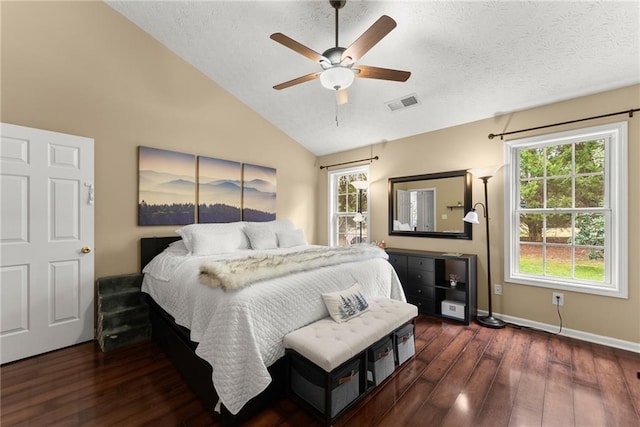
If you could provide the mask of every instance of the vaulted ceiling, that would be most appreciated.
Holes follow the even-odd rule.
[[[334,92],[323,87],[317,79],[282,90],[274,90],[272,86],[322,69],[318,64],[270,39],[272,33],[280,32],[319,53],[335,46],[335,11],[327,0],[315,1],[107,1],[112,7],[316,155],[322,155],[400,138],[640,82],[640,2],[540,1],[348,1],[339,14],[339,45],[346,48],[382,15],[389,15],[398,25],[356,63],[366,65],[411,71],[411,76],[405,83],[358,78],[348,90],[349,103],[337,106]],[[413,95],[418,99],[418,104],[394,111],[386,104]]]

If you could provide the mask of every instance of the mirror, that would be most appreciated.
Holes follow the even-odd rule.
[[[472,208],[471,174],[464,170],[393,178],[389,178],[389,235],[443,238],[460,239],[472,239],[472,225],[463,221],[463,216]]]

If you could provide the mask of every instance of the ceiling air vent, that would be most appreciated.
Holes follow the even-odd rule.
[[[401,98],[391,101],[385,103],[391,111],[395,111],[416,105],[420,103],[418,99],[416,94],[412,94]]]

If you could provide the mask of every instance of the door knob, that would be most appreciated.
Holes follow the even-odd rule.
[[[90,253],[91,252],[91,248],[87,246],[84,246],[81,248],[81,252],[84,254]]]

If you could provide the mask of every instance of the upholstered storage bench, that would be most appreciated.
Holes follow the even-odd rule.
[[[395,331],[413,320],[418,314],[417,307],[404,302],[382,298],[372,298],[368,301],[370,309],[359,316],[339,324],[329,317],[322,319],[290,333],[285,336],[283,341],[289,361],[289,382],[292,394],[305,403],[308,409],[329,424],[341,415],[373,388],[374,382],[367,382],[367,370],[369,366],[368,354],[371,347],[385,339],[391,340]]]

